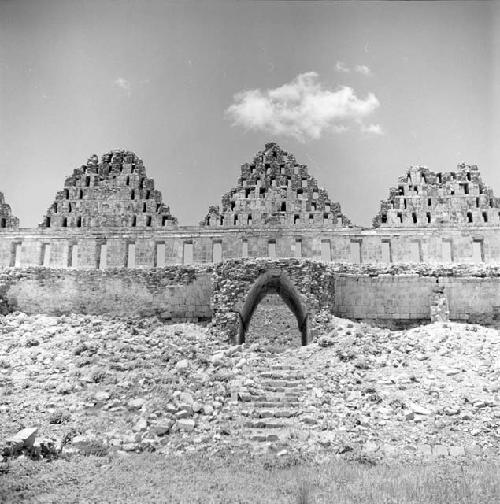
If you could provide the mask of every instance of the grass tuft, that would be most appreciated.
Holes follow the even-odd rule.
[[[312,504],[311,490],[310,485],[309,483],[305,481],[301,481],[298,487],[297,494],[296,503],[299,504]]]

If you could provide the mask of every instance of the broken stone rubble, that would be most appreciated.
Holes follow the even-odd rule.
[[[327,326],[328,346],[312,345],[278,354],[260,353],[258,344],[229,347],[204,328],[187,324],[167,326],[152,318],[131,324],[122,320],[80,316],[50,317],[12,314],[0,319],[0,383],[5,392],[0,401],[0,446],[23,427],[38,427],[36,438],[68,452],[82,450],[92,442],[109,450],[130,453],[152,449],[162,453],[180,453],[192,450],[211,452],[224,449],[271,449],[350,454],[348,447],[370,451],[381,457],[450,456],[497,454],[500,429],[500,370],[498,330],[444,322],[396,332],[332,318]],[[24,345],[25,337],[35,334],[40,344],[34,347]],[[62,423],[49,422],[56,412],[65,412]],[[70,384],[70,392],[61,393],[60,384]],[[62,360],[66,366],[55,365]]]

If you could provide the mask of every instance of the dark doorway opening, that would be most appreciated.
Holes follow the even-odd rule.
[[[260,276],[255,282],[248,293],[244,304],[239,314],[239,325],[237,343],[244,343],[246,340],[246,335],[250,328],[250,323],[255,311],[259,304],[266,296],[274,294],[279,296],[289,309],[291,310],[297,321],[298,332],[301,345],[308,345],[309,339],[308,314],[298,291],[289,279],[284,275],[279,272],[269,271]],[[272,323],[284,321],[283,311],[281,309],[282,303],[277,303],[276,296],[271,296],[264,306],[265,311],[272,311],[275,306],[278,310],[275,313]],[[285,331],[285,336],[289,335],[287,330],[292,328],[293,324],[288,322],[284,323],[281,329]],[[259,334],[253,335],[254,327],[249,335],[258,342]]]
[[[245,340],[246,344],[257,344],[256,350],[272,353],[280,353],[291,348],[297,348],[301,346],[301,333],[298,328],[298,325],[288,306],[283,301],[279,295],[274,293],[268,293],[261,301],[256,308],[249,322],[245,336]]]

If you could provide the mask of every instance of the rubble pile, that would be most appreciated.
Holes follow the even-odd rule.
[[[448,303],[447,298],[445,294],[443,286],[439,286],[434,288],[433,293],[431,300],[430,312],[431,318],[431,322],[448,322],[450,319],[450,312]]]
[[[195,451],[243,450],[270,451],[275,453],[352,454],[360,451],[373,457],[466,456],[497,456],[500,436],[500,342],[498,331],[479,326],[440,322],[405,331],[389,331],[332,317],[325,325],[329,329],[312,345],[269,354],[259,342],[231,347],[206,328],[191,324],[165,325],[155,318],[126,320],[78,315],[53,317],[15,313],[0,318],[0,449],[4,458],[38,445],[37,457],[76,453],[99,454],[153,451],[170,455]],[[38,429],[16,436],[23,429]]]

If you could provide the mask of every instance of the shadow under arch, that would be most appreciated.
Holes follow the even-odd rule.
[[[269,293],[277,293],[291,310],[297,319],[299,331],[301,332],[301,341],[303,346],[307,345],[309,341],[308,312],[303,303],[300,294],[289,278],[279,272],[269,271],[259,276],[249,291],[242,308],[239,312],[239,322],[238,339],[237,344],[241,344],[245,342],[245,336],[249,326],[250,321],[255,310],[262,299]]]

